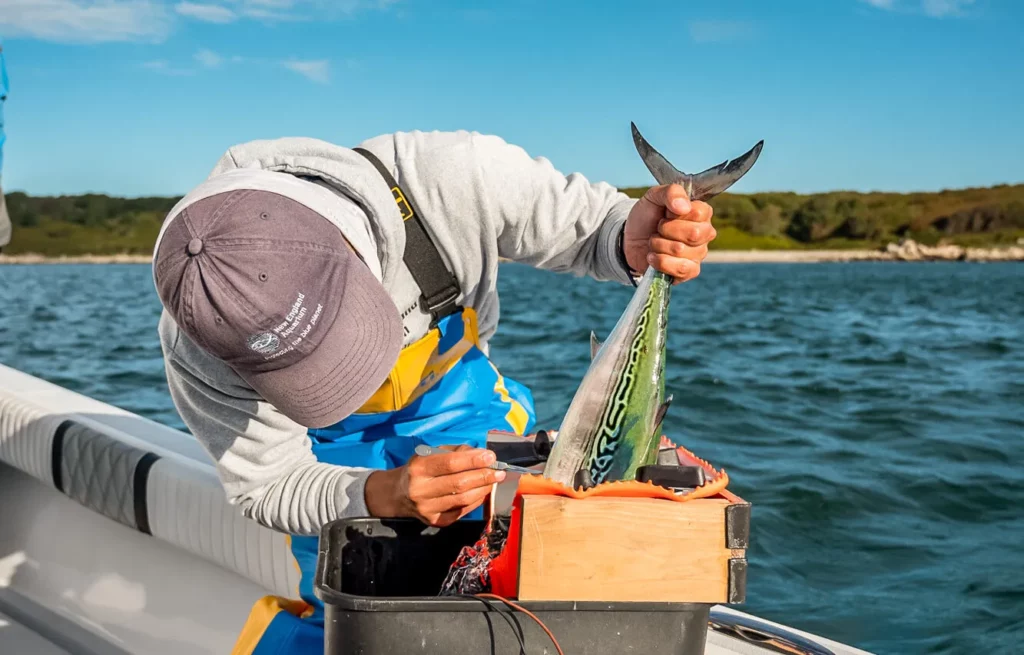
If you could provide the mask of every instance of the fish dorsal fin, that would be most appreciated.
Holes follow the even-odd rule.
[[[638,130],[635,124],[631,122],[632,137],[637,150],[648,169],[660,185],[671,184],[681,184],[692,200],[707,200],[725,191],[748,172],[756,161],[763,147],[763,140],[759,142],[745,154],[733,160],[728,160],[695,175],[684,173],[675,168],[669,161],[648,143]]]
[[[595,358],[597,353],[602,345],[603,345],[601,341],[599,341],[595,333],[592,330],[590,337],[590,352],[592,361]]]
[[[659,428],[662,423],[667,411],[673,400],[673,396],[669,395],[659,407],[655,417],[655,429]]]

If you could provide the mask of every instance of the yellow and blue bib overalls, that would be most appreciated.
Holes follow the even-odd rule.
[[[354,414],[330,427],[309,430],[313,453],[320,462],[388,470],[409,461],[417,444],[441,445],[466,444],[479,448],[486,447],[489,430],[511,431],[524,436],[535,424],[533,400],[528,388],[504,378],[479,347],[477,318],[473,309],[459,306],[460,287],[430,238],[410,197],[402,191],[392,176],[370,152],[357,148],[378,170],[389,185],[402,214],[407,240],[403,259],[421,291],[421,304],[432,316],[431,328],[425,336],[403,348],[388,378],[368,402]],[[256,602],[232,655],[321,654],[324,650],[323,605],[313,594],[313,578],[318,550],[318,536],[291,536],[291,549],[300,569],[299,600],[268,596]],[[480,509],[466,518],[479,518]]]

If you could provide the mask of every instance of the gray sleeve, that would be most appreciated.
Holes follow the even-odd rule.
[[[365,482],[372,469],[337,466],[318,462],[312,453],[310,440],[305,428],[285,416],[258,395],[225,364],[209,355],[178,330],[172,319],[164,311],[159,328],[169,389],[173,401],[185,424],[213,459],[229,502],[240,507],[244,515],[268,527],[298,535],[316,535],[322,525],[336,518],[368,515],[364,497]]]
[[[469,168],[477,173],[471,178],[477,186],[477,199],[494,219],[499,256],[543,269],[589,276],[599,280],[617,280],[625,284],[630,282],[628,275],[618,258],[618,236],[629,213],[636,201],[605,182],[590,182],[580,173],[562,174],[544,157],[532,158],[523,148],[508,143],[496,136],[473,134],[471,151],[474,160]]]

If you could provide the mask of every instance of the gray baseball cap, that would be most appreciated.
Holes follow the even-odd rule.
[[[401,350],[403,329],[398,310],[387,291],[348,244],[337,226],[315,210],[282,194],[263,190],[243,189],[222,192],[186,205],[167,220],[154,254],[154,278],[160,299],[181,330],[207,352],[229,365],[243,380],[286,415],[308,428],[327,427],[346,417],[363,405],[386,379]]]

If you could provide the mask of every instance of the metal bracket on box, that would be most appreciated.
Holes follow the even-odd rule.
[[[726,506],[726,547],[732,549],[745,549],[749,548],[751,508],[750,503],[738,503]]]

